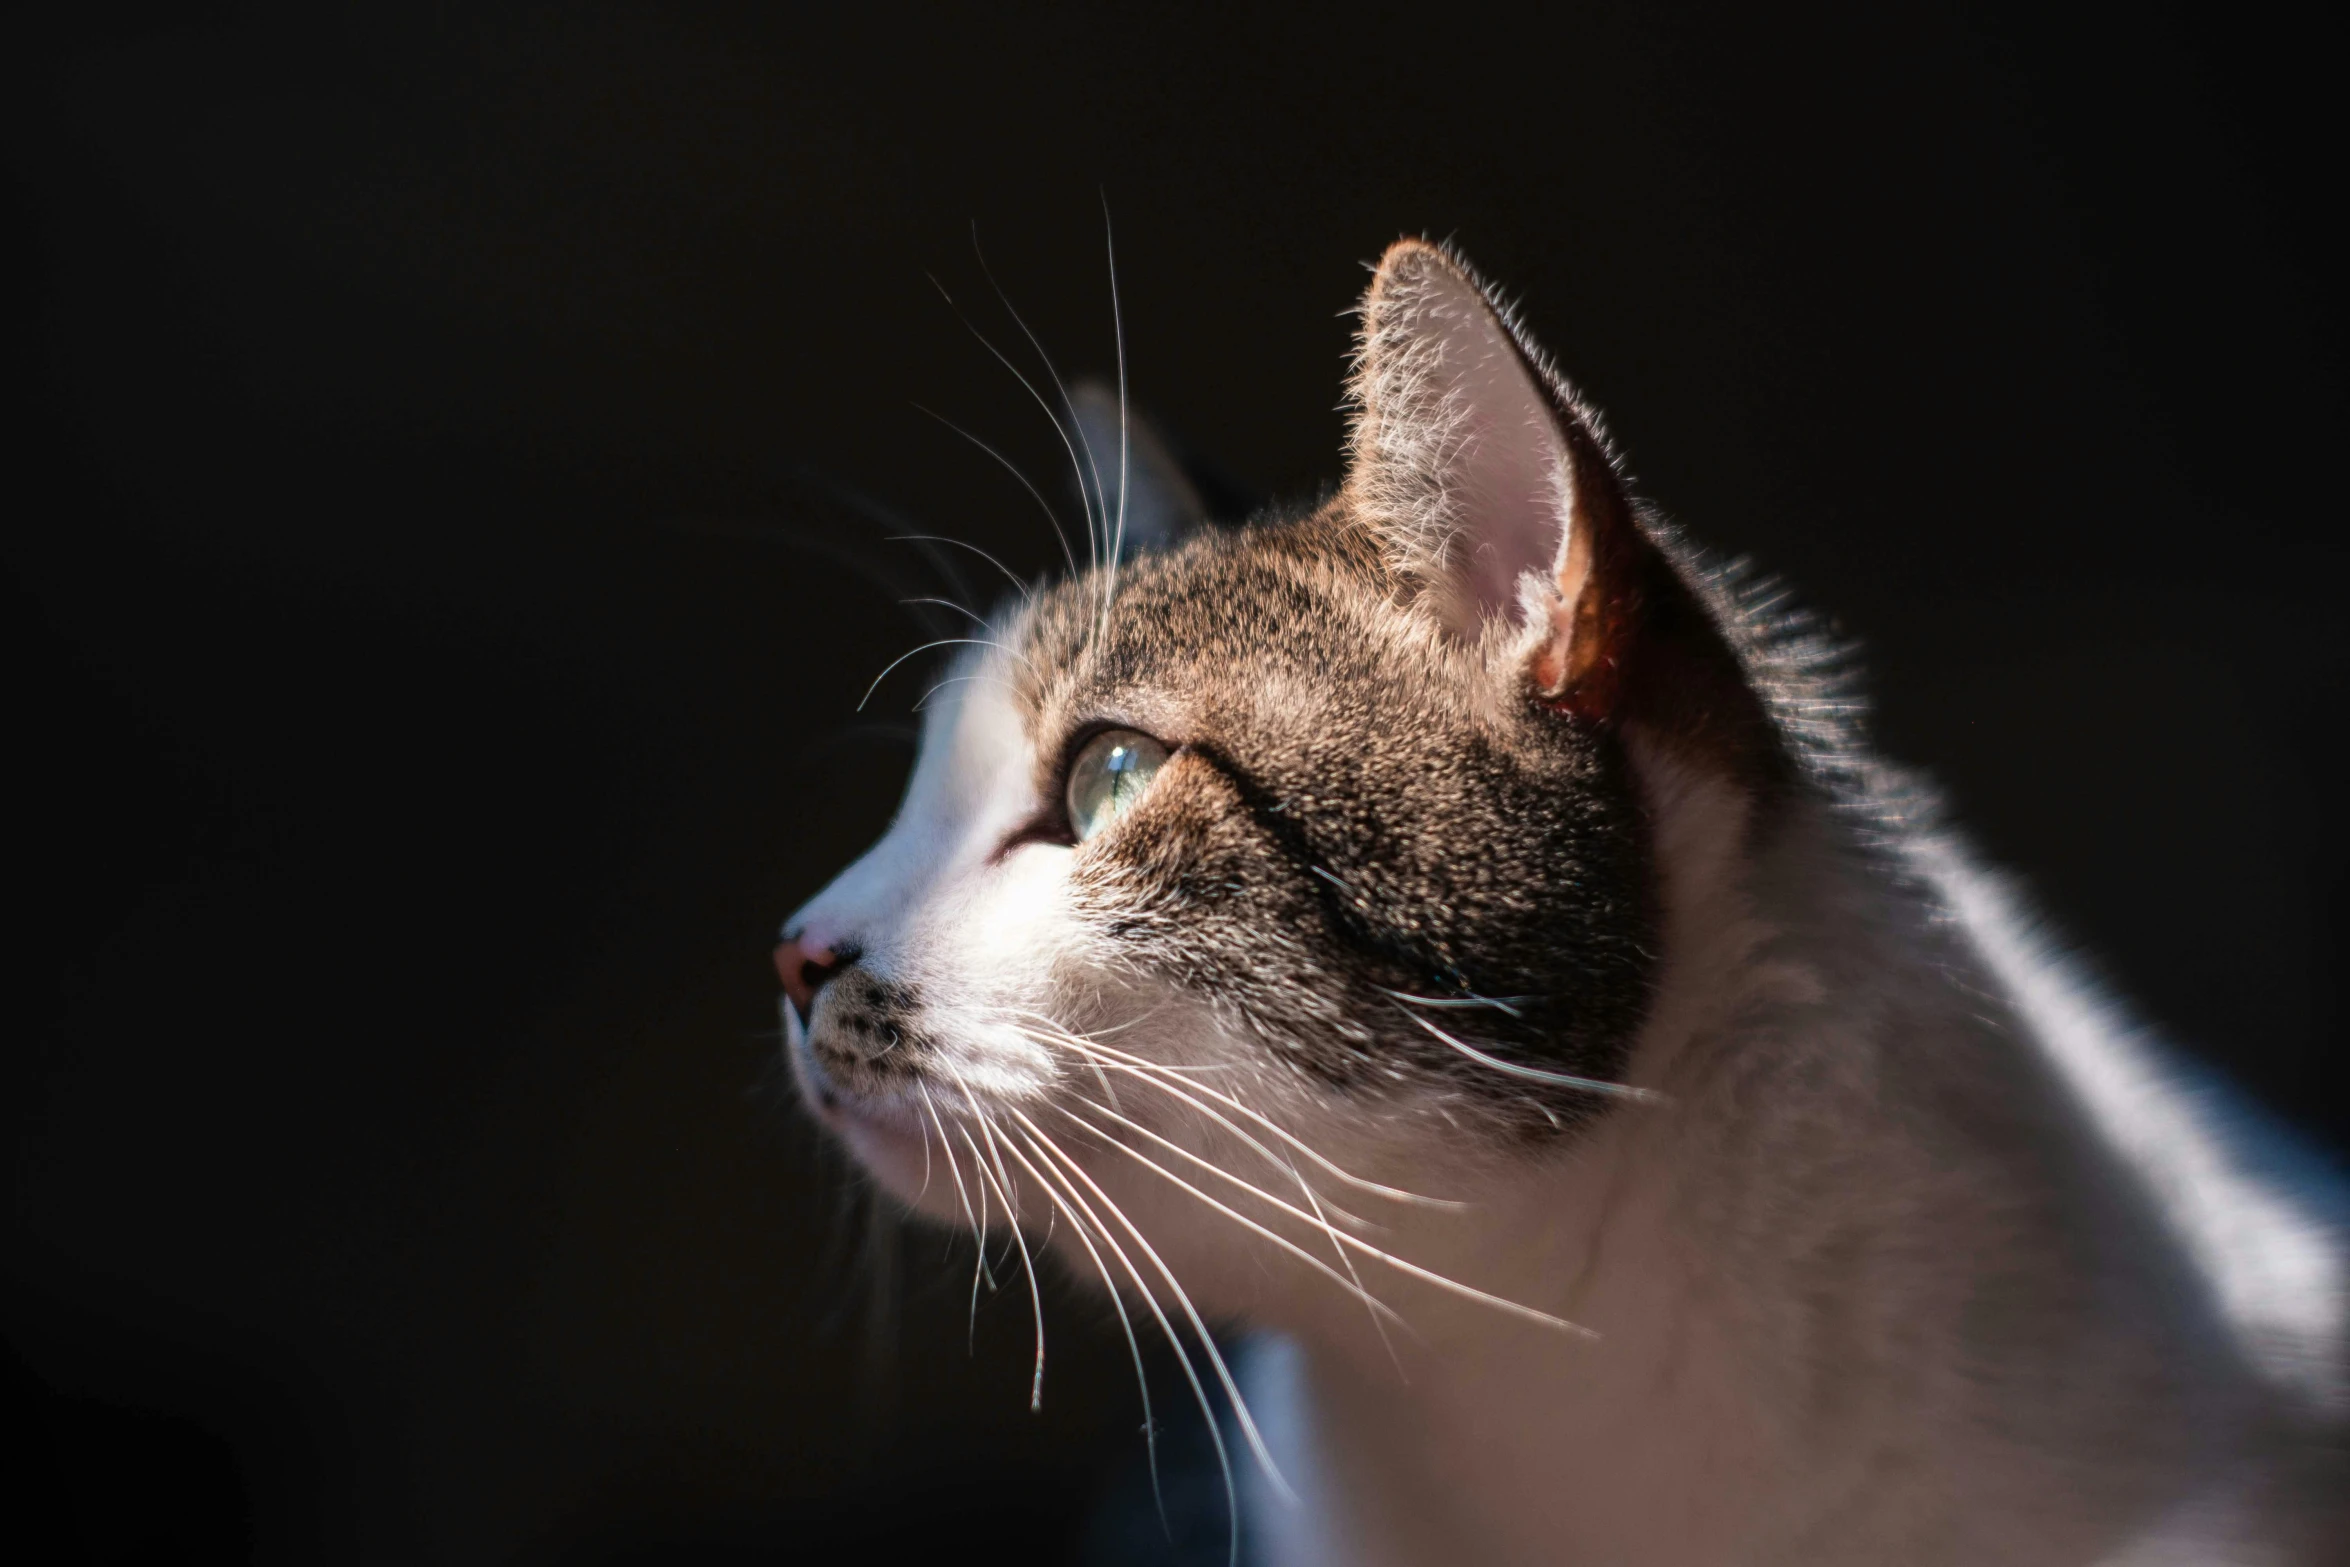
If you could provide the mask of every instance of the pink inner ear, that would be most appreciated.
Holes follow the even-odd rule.
[[[1563,440],[1552,412],[1511,340],[1471,285],[1448,266],[1433,266],[1409,303],[1405,330],[1426,334],[1436,352],[1427,357],[1434,405],[1446,416],[1441,483],[1460,607],[1479,620],[1496,615],[1519,615],[1519,577],[1529,570],[1553,581],[1562,561],[1569,503]],[[1474,637],[1474,623],[1455,628]]]
[[[1425,242],[1405,239],[1390,248],[1365,299],[1353,394],[1358,405],[1348,490],[1422,610],[1459,638],[1474,645],[1493,627],[1523,627],[1529,614],[1584,644],[1581,607],[1564,620],[1545,612],[1577,560],[1570,545],[1589,554],[1595,543],[1576,539],[1609,519],[1589,516],[1583,478],[1606,490],[1606,460],[1583,425],[1558,407],[1493,306],[1462,264]],[[1567,647],[1545,647],[1553,665],[1566,670],[1578,657]],[[1531,582],[1542,590],[1529,602],[1523,589]]]

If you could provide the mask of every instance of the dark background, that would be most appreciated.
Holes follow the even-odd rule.
[[[1336,476],[1340,363],[1361,265],[1399,232],[1455,235],[1610,414],[1648,488],[1705,540],[1783,571],[1868,648],[1888,747],[1946,780],[1961,817],[2150,1019],[2331,1147],[2350,1141],[2343,1047],[2344,418],[2338,56],[2312,20],[2250,4],[2091,17],[1931,3],[1838,17],[1563,5],[1524,18],[1453,6],[1114,18],[1098,10],[457,9],[365,4],[132,12],[90,5],[9,23],[5,84],[21,405],[6,510],[16,983],[5,1060],[8,1391],[30,1449],[11,1519],[70,1530],[91,1559],[510,1563],[1055,1557],[1138,1419],[1120,1351],[1082,1300],[1057,1299],[1044,1415],[1025,1412],[1025,1297],[990,1303],[965,1351],[965,1252],[881,1237],[773,1083],[771,931],[886,821],[906,753],[850,709],[916,627],[837,553],[922,569],[830,485],[1041,570],[1050,552],[1031,502],[914,401],[985,433],[1049,483],[1056,455],[1036,410],[938,301],[931,271],[996,332],[966,226],[1065,367],[1111,366],[1100,200],[1111,203],[1135,395],[1248,486],[1297,496]],[[875,699],[894,723],[922,688],[902,672]]]

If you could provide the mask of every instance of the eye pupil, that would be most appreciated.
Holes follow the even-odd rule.
[[[1150,736],[1131,730],[1109,730],[1094,737],[1080,751],[1069,768],[1066,803],[1071,827],[1080,842],[1105,828],[1142,795],[1169,753],[1164,745]]]

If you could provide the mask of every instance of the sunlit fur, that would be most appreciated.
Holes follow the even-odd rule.
[[[791,948],[835,960],[807,1018],[787,1016],[795,1067],[817,1113],[908,1204],[949,1224],[1017,1221],[1109,1293],[1126,1334],[1176,1342],[1202,1402],[1235,1402],[1257,1545],[1280,1563],[2315,1562],[2341,1559],[2344,1257],[2312,1191],[2276,1182],[2057,961],[1913,786],[1869,756],[1830,652],[1763,589],[1705,564],[1629,499],[1584,408],[1460,262],[1428,246],[1391,251],[1366,307],[1352,475],[1320,509],[1176,540],[1010,602],[929,693],[921,758],[889,834],[786,925]],[[1150,788],[1103,832],[1077,844],[1060,812],[1065,759],[1104,725],[1147,731],[1173,750]],[[1254,1397],[1224,1370],[1206,1329],[1220,1319],[1286,1335]],[[1599,696],[1544,686],[1536,671],[1604,668]],[[1566,535],[1613,519],[1624,535],[1575,560]]]

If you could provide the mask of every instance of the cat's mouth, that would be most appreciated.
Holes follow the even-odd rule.
[[[788,996],[779,1002],[786,1044],[794,1080],[802,1098],[820,1124],[846,1144],[859,1161],[891,1188],[907,1194],[924,1184],[935,1142],[936,1113],[916,1091],[897,1089],[877,1092],[846,1080],[828,1068],[811,1043],[809,1028]]]

